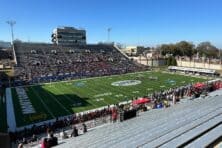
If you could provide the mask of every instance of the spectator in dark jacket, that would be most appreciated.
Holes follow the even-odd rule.
[[[58,145],[58,141],[57,137],[54,137],[53,134],[50,134],[50,139],[49,137],[47,141],[49,146],[50,147]]]
[[[87,131],[87,127],[85,123],[82,124],[83,128],[83,133],[86,133]]]
[[[77,137],[78,135],[78,129],[74,126],[73,130],[71,134],[71,137]]]

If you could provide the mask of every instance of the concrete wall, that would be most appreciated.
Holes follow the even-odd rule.
[[[200,62],[189,61],[177,60],[177,64],[178,66],[189,67],[202,68],[213,69],[218,70],[222,70],[222,65],[220,64],[210,64],[207,62],[204,63]]]
[[[147,59],[143,57],[139,58],[141,57],[133,57],[134,61],[136,61],[136,62],[144,65],[158,67],[158,66],[162,66],[166,65],[166,60],[162,59],[155,59],[151,60],[153,59],[148,59],[147,61]]]

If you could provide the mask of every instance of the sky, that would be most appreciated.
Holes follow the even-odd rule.
[[[222,48],[222,0],[0,0],[0,40],[9,41],[11,40],[10,28],[6,21],[11,20],[17,21],[14,27],[15,38],[25,41],[38,42],[51,42],[51,34],[53,29],[59,26],[72,26],[78,28],[84,28],[87,32],[87,43],[96,43],[102,41],[107,41],[107,28],[112,28],[110,35],[110,40],[119,43],[126,45],[135,45],[154,46],[166,43],[174,43],[183,40],[192,42],[197,44],[203,41],[209,41],[217,47]]]

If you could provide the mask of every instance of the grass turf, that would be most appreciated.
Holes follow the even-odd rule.
[[[49,84],[30,86],[24,87],[29,98],[32,104],[36,111],[36,114],[23,115],[19,101],[16,93],[15,88],[12,88],[12,93],[14,105],[17,127],[18,127],[54,118],[92,109],[124,101],[130,100],[135,97],[144,96],[151,93],[155,91],[165,90],[174,87],[182,86],[188,84],[198,82],[206,81],[205,79],[179,75],[177,74],[173,74],[157,72],[142,72],[140,73],[136,73],[113,76],[94,78],[83,79],[70,81],[66,82],[57,82]],[[142,82],[138,85],[126,86],[116,86],[110,85],[114,82],[123,81],[126,80],[138,80]],[[149,77],[157,77],[159,80],[150,80]]]

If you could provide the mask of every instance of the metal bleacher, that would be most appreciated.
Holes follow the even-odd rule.
[[[122,122],[108,124],[97,128],[92,130],[81,136],[68,139],[59,142],[58,147],[90,147],[94,148],[103,147],[105,148],[110,147],[128,147],[126,148],[135,147],[171,147],[204,147],[210,144],[214,140],[222,135],[221,125],[222,119],[222,90],[209,94],[211,95],[207,97],[203,98],[199,98],[194,100],[188,100],[183,103],[178,104],[172,107],[163,109],[157,109],[151,110],[147,112],[141,113],[138,117]]]
[[[204,135],[193,142],[186,146],[186,148],[202,147],[206,147],[210,145],[212,141],[214,141],[216,139],[220,138],[222,135],[222,125],[219,125],[219,126],[213,129],[209,132]]]

